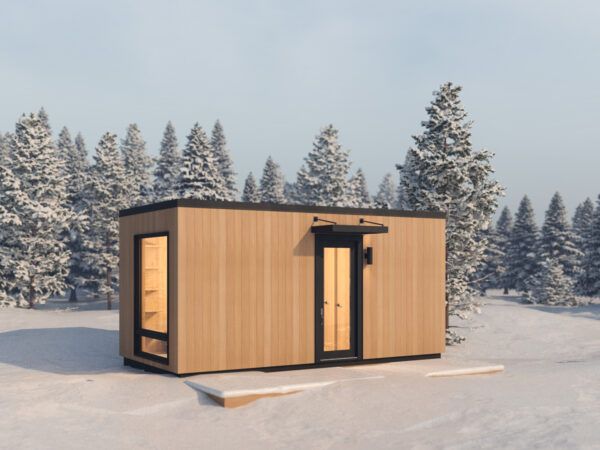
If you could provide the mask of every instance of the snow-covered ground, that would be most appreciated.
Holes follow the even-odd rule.
[[[221,376],[228,383],[235,384],[235,375],[243,385],[311,379],[345,379],[349,381],[283,397],[263,399],[238,409],[223,409],[193,388],[189,382],[210,380],[207,375],[184,378],[143,373],[123,366],[118,353],[118,311],[104,311],[102,302],[82,303],[80,309],[69,310],[65,304],[49,304],[37,311],[6,309],[0,311],[0,448],[10,448],[243,448],[600,448],[600,304],[579,308],[544,307],[519,304],[513,297],[485,298],[483,312],[470,321],[456,324],[468,339],[465,344],[451,348],[440,360],[270,373],[251,372]],[[500,374],[445,378],[424,378],[424,373],[435,369],[504,364],[507,370]]]

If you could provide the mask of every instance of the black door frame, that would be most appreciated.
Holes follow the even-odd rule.
[[[342,236],[333,234],[316,234],[315,240],[315,363],[324,363],[348,360],[362,360],[363,334],[363,242],[362,235],[346,235]],[[323,351],[323,342],[324,326],[322,313],[324,284],[323,275],[323,247],[339,247],[351,249],[351,317],[350,321],[351,327],[351,332],[350,336],[351,342],[350,350],[327,352]]]

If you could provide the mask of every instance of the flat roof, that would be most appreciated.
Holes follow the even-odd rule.
[[[304,205],[261,203],[216,201],[212,201],[193,199],[175,199],[166,201],[134,207],[119,211],[119,217],[123,217],[150,212],[180,207],[193,208],[218,209],[253,210],[262,211],[291,212],[334,214],[370,215],[375,216],[411,217],[422,218],[434,218],[445,219],[447,214],[437,211],[409,211],[393,209],[375,208],[361,208],[339,207]]]

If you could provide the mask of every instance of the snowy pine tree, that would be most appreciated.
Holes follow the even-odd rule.
[[[179,194],[177,190],[180,172],[181,158],[178,148],[178,143],[174,128],[170,120],[166,126],[161,143],[158,160],[155,168],[154,175],[153,195],[155,201],[162,201],[177,198]]]
[[[600,195],[597,200],[596,207],[593,214],[593,219],[589,233],[589,238],[584,256],[582,272],[586,275],[585,284],[580,286],[581,295],[594,296],[600,295]]]
[[[375,207],[382,208],[391,208],[395,207],[396,203],[396,186],[395,188],[392,175],[389,173],[385,175],[380,184],[376,196],[374,197],[374,201]]]
[[[350,166],[349,155],[338,142],[338,131],[331,124],[320,130],[319,134],[315,137],[312,149],[307,156],[299,174],[296,185],[297,192],[296,196],[298,202],[308,205],[335,206],[345,206],[347,202],[348,188],[348,175]]]
[[[488,228],[480,231],[481,234],[479,239],[486,242],[483,258],[480,265],[474,275],[473,285],[477,287],[481,294],[485,295],[487,290],[498,288],[501,284],[505,269],[504,265],[505,253],[500,244],[500,237],[496,229],[491,224]]]
[[[515,288],[519,291],[523,292],[527,292],[532,279],[537,273],[539,269],[539,264],[537,254],[538,236],[539,232],[537,227],[531,202],[527,196],[524,196],[520,203],[516,215],[507,251],[507,257],[510,262],[508,269],[509,275],[509,279],[514,281]]]
[[[271,203],[284,204],[286,201],[284,194],[284,177],[278,164],[274,162],[271,156],[269,156],[265,164],[260,182],[259,190],[261,202],[264,203]]]
[[[127,177],[127,182],[129,189],[129,197],[128,206],[136,206],[148,202],[151,197],[151,191],[150,170],[153,163],[152,159],[146,154],[146,144],[136,123],[129,125],[127,129],[125,139],[122,140],[121,149],[122,156]]]
[[[118,212],[129,205],[130,197],[129,186],[126,181],[129,175],[125,169],[123,160],[119,152],[116,135],[111,133],[105,133],[97,145],[94,157],[94,165],[90,168],[89,187],[89,195],[87,199],[87,210],[91,226],[88,229],[84,239],[85,252],[84,261],[90,284],[99,294],[106,295],[108,309],[112,309],[112,299],[118,288],[119,234]]]
[[[593,283],[589,272],[588,255],[590,252],[590,243],[592,239],[592,234],[594,215],[594,204],[588,197],[584,202],[577,206],[573,219],[573,229],[576,245],[581,255],[579,262],[580,272],[576,281],[576,292],[582,295],[589,295],[593,288]]]
[[[348,194],[346,200],[346,206],[358,208],[368,208],[372,207],[372,203],[363,171],[359,168],[356,172],[350,179],[348,182]]]
[[[401,184],[399,184],[396,191],[396,201],[395,208],[401,210],[410,210],[411,207],[406,199],[406,196],[404,192],[404,189]]]
[[[544,223],[542,227],[538,251],[540,256],[540,262],[549,259],[556,261],[560,264],[565,275],[573,279],[579,274],[579,265],[582,254],[577,247],[575,234],[572,231],[568,220],[565,206],[560,194],[557,191],[552,198],[549,207],[546,212]]]
[[[0,133],[0,165],[8,166],[10,162],[9,151],[10,134],[7,133],[5,134]]]
[[[298,204],[298,199],[297,188],[296,183],[288,182],[286,181],[284,184],[284,191],[285,203],[290,204]]]
[[[59,134],[57,145],[58,153],[64,164],[61,176],[65,180],[67,192],[66,205],[73,213],[68,235],[67,243],[71,255],[69,263],[69,274],[67,278],[67,282],[71,290],[70,301],[77,301],[77,289],[85,284],[85,275],[83,271],[83,238],[88,222],[85,197],[87,193],[86,186],[89,170],[85,147],[82,147],[82,137],[78,146],[72,140],[68,130],[65,126]]]
[[[178,189],[180,197],[185,198],[194,198],[203,200],[224,201],[226,200],[220,179],[219,167],[212,148],[205,133],[201,127],[196,123],[191,130],[187,138],[188,140],[183,152],[180,176],[178,183]]]
[[[224,197],[226,201],[233,201],[237,198],[236,173],[233,168],[233,163],[228,148],[223,128],[219,120],[217,120],[212,131],[211,143],[220,174],[219,179],[221,183]]]
[[[4,169],[0,203],[3,208],[2,215],[13,221],[17,220],[21,223],[7,228],[3,227],[1,243],[4,267],[0,271],[8,276],[12,280],[11,297],[19,303],[25,299],[30,308],[51,296],[64,291],[70,253],[65,243],[65,236],[71,223],[72,213],[65,205],[67,194],[64,180],[62,176],[63,165],[52,142],[49,129],[37,114],[23,115],[15,126],[15,133],[10,142],[11,162],[10,170]]]
[[[23,210],[17,205],[25,205],[29,203],[27,196],[22,192],[20,183],[6,164],[0,164],[0,306],[8,306],[13,305],[12,296],[15,292],[16,288],[17,267],[14,258],[20,254],[20,246],[17,244],[24,239],[24,231],[21,227],[22,223],[19,214]]]
[[[84,146],[82,148],[81,139],[79,140],[80,144],[76,145],[72,140],[68,130],[65,126],[58,135],[57,148],[59,156],[63,161],[64,165],[62,175],[65,179],[68,193],[68,199],[70,204],[76,203],[81,206],[83,199],[87,173],[89,168],[87,157],[87,153]]]
[[[41,107],[38,113],[38,117],[47,131],[50,136],[52,136],[52,130],[49,122],[49,118],[47,113],[44,108],[45,107]]]
[[[499,283],[497,287],[503,289],[503,292],[506,296],[509,292],[509,289],[514,289],[515,285],[515,280],[511,278],[512,273],[509,269],[511,262],[508,256],[508,252],[513,226],[513,220],[512,215],[508,207],[504,207],[496,224],[495,231],[498,249],[502,252],[503,257],[499,264],[499,270],[501,274],[499,278]]]
[[[75,138],[74,143],[75,146],[79,154],[81,159],[83,159],[87,161],[87,158],[88,154],[86,146],[85,141],[81,133],[78,133]]]
[[[7,233],[11,231],[14,227],[20,225],[20,221],[16,215],[3,205],[10,205],[14,203],[19,203],[16,197],[20,191],[20,184],[10,169],[9,144],[11,137],[9,133],[4,134],[0,133],[0,306],[8,306],[13,304],[10,299],[9,295],[14,285],[9,268],[12,260],[9,248],[5,248],[2,244],[8,237]],[[12,194],[16,189],[17,193]]]
[[[297,173],[296,177],[296,181],[292,184],[293,188],[289,189],[287,193],[285,193],[287,203],[291,204],[306,205],[310,198],[311,197],[310,190],[314,183],[311,179],[305,165],[303,164]]]
[[[411,152],[407,152],[403,166],[400,164],[396,164],[396,168],[398,171],[400,176],[400,180],[397,187],[396,196],[396,208],[402,210],[410,210],[412,207],[408,199],[408,195],[406,189],[408,188],[402,180],[402,172],[404,171],[408,174],[413,173],[418,169],[414,166],[412,162],[413,158]]]
[[[586,250],[586,244],[589,240],[592,227],[594,212],[594,206],[592,200],[587,197],[585,201],[577,206],[573,217],[572,224],[573,234],[574,232],[577,247],[583,255]]]
[[[563,272],[562,265],[560,262],[554,259],[546,259],[541,262],[539,273],[534,276],[531,283],[531,290],[524,295],[525,300],[534,303],[538,303],[550,305],[565,305],[572,306],[578,303],[573,291],[573,280]]]
[[[466,120],[467,115],[459,97],[461,87],[446,83],[436,92],[430,106],[426,110],[429,118],[421,124],[426,128],[422,135],[414,136],[415,146],[408,151],[404,165],[397,166],[400,172],[401,193],[409,209],[422,210],[435,210],[447,213],[446,243],[447,253],[447,294],[450,315],[463,315],[477,308],[475,293],[469,286],[472,275],[482,258],[486,244],[485,239],[480,239],[480,230],[485,229],[497,207],[497,200],[503,190],[497,182],[491,179],[493,171],[491,164],[493,154],[485,150],[474,152],[470,140],[472,123]]]
[[[247,177],[245,181],[242,197],[242,202],[249,202],[256,203],[260,202],[260,195],[258,187],[255,179],[251,171]]]

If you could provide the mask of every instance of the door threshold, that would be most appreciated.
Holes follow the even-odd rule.
[[[320,358],[319,363],[326,362],[345,361],[350,360],[359,360],[359,357],[355,356],[351,356],[353,357],[347,357],[331,358],[321,359]]]

